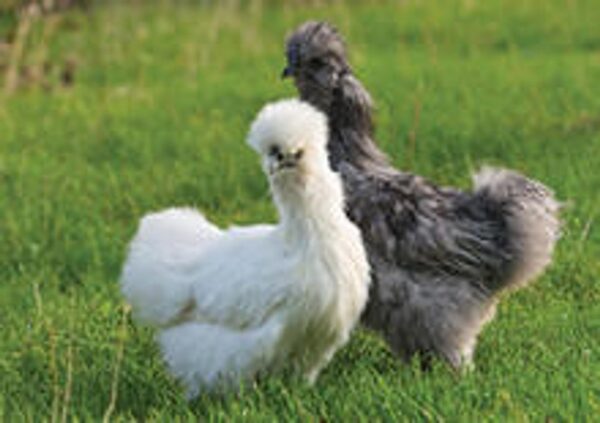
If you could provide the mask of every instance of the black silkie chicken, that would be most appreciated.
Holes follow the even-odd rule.
[[[537,278],[549,263],[560,231],[559,204],[550,190],[540,183],[510,170],[485,168],[474,176],[474,189],[470,192],[437,186],[421,177],[393,168],[373,141],[372,102],[369,94],[353,73],[347,60],[344,41],[334,28],[326,23],[309,21],[297,28],[288,38],[286,44],[287,65],[282,75],[292,78],[301,97],[327,114],[330,127],[329,151],[330,163],[343,177],[347,214],[361,229],[373,274],[369,303],[362,317],[363,323],[382,334],[394,352],[407,361],[418,355],[426,367],[432,356],[442,357],[456,370],[471,365],[478,335],[485,324],[493,318],[500,292],[518,288]]]

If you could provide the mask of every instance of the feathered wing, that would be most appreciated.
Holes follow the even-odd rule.
[[[427,272],[433,278],[436,274],[467,278],[484,294],[492,294],[505,287],[521,285],[540,273],[549,262],[559,232],[558,205],[550,191],[542,185],[514,172],[487,168],[475,176],[475,190],[471,193],[464,193],[453,189],[439,188],[417,176],[394,171],[384,175],[361,172],[351,165],[343,164],[341,168],[347,192],[349,216],[361,227],[369,252],[409,273]]]
[[[243,228],[234,228],[225,232],[219,241],[196,264],[193,275],[194,281],[192,289],[193,307],[189,314],[189,319],[201,323],[221,326],[233,330],[243,330],[259,326],[284,306],[294,295],[295,276],[294,271],[296,255],[287,255],[279,237],[273,226],[260,225]]]
[[[194,265],[210,245],[222,237],[222,231],[208,221],[196,210],[185,208],[175,208],[146,215],[142,220],[129,248],[128,254],[121,277],[121,286],[124,296],[132,306],[134,314],[139,321],[150,325],[163,326],[178,320],[189,306],[192,298],[191,286],[193,282],[192,273]]]

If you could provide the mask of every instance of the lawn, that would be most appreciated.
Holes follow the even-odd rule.
[[[21,34],[22,54],[13,54],[19,35],[16,17],[5,9],[0,19],[0,94],[0,415],[4,421],[131,419],[171,420],[177,417],[203,420],[398,421],[406,420],[467,421],[591,421],[600,414],[600,47],[600,5],[594,0],[335,1],[282,2],[253,0],[214,2],[154,1],[96,2],[89,9],[31,18],[30,27]],[[501,302],[496,319],[483,331],[475,358],[476,370],[459,376],[438,362],[429,373],[396,360],[376,335],[357,329],[350,344],[338,353],[312,389],[290,375],[278,376],[226,397],[204,397],[187,404],[180,388],[165,372],[150,330],[135,325],[119,293],[118,279],[127,244],[143,213],[175,205],[195,205],[220,225],[274,221],[275,214],[257,158],[244,141],[248,125],[263,103],[296,94],[289,81],[281,81],[284,36],[308,17],[330,20],[346,35],[354,68],[377,102],[377,139],[398,167],[419,173],[441,184],[470,187],[470,174],[484,163],[519,169],[551,186],[564,204],[564,232],[551,267],[536,283]]]

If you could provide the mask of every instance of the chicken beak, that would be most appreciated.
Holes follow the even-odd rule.
[[[302,152],[299,153],[291,154],[283,156],[277,160],[273,160],[269,162],[268,169],[270,174],[274,174],[284,170],[289,170],[297,168]]]
[[[287,157],[279,163],[279,169],[291,168],[295,168],[297,165],[298,161],[295,157],[291,156],[293,157]]]

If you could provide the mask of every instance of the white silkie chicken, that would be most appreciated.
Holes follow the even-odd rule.
[[[366,303],[369,283],[369,269],[359,230],[347,218],[343,209],[344,200],[340,177],[330,169],[326,149],[328,134],[326,116],[307,103],[296,100],[285,100],[265,106],[252,125],[248,139],[250,146],[260,154],[280,219],[278,225],[262,225],[221,230],[207,221],[200,213],[191,209],[171,209],[144,217],[131,245],[122,276],[122,291],[140,321],[160,328],[158,340],[171,373],[185,384],[190,399],[202,392],[236,385],[257,375],[275,371],[285,366],[297,369],[312,383],[337,349],[346,342]]]

